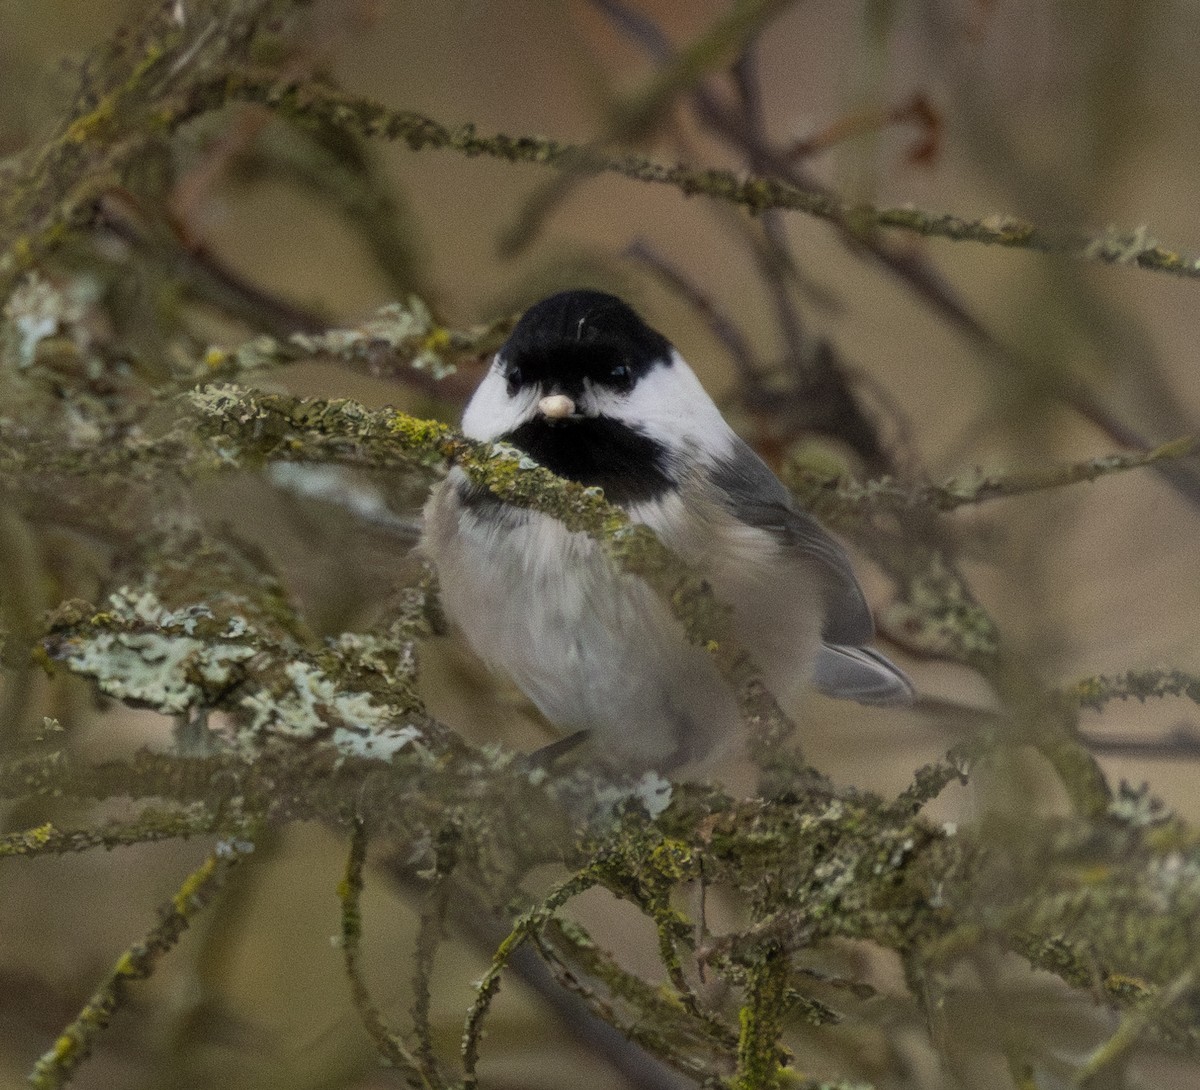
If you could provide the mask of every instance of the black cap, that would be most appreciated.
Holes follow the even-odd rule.
[[[514,385],[523,386],[536,383],[568,390],[577,389],[585,378],[602,385],[630,386],[654,366],[670,365],[671,343],[643,321],[633,308],[614,295],[592,290],[574,290],[558,293],[536,303],[525,312],[500,352]],[[613,370],[622,367],[627,370],[616,383],[612,381]]]

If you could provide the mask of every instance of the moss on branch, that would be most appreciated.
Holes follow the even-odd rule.
[[[127,999],[129,983],[149,977],[159,960],[175,946],[194,918],[218,892],[229,870],[252,845],[224,841],[182,884],[170,903],[162,910],[159,921],[140,942],[130,947],[120,958],[72,1023],[65,1028],[49,1051],[37,1061],[29,1077],[30,1084],[38,1090],[51,1090],[68,1082],[80,1064],[89,1056],[97,1037]]]
[[[1043,228],[1011,216],[993,215],[977,219],[907,207],[883,208],[844,201],[832,194],[804,189],[770,176],[743,176],[730,171],[664,163],[633,152],[611,152],[589,145],[570,143],[538,136],[480,135],[473,124],[450,126],[420,113],[391,107],[324,86],[280,79],[277,72],[231,71],[211,83],[195,85],[188,98],[161,114],[161,124],[172,126],[236,99],[263,104],[302,124],[305,119],[338,126],[361,135],[404,143],[411,150],[450,150],[469,157],[485,156],[508,162],[535,164],[580,175],[610,173],[647,183],[676,187],[684,196],[702,195],[758,213],[773,208],[798,211],[839,225],[852,224],[861,232],[883,228],[904,230],[931,237],[1016,248],[1200,278],[1200,260],[1158,243],[1143,226],[1131,231],[1113,229],[1096,236],[1077,231]]]
[[[1200,676],[1178,669],[1136,670],[1112,677],[1100,675],[1078,681],[1068,692],[1083,707],[1099,711],[1111,701],[1135,699],[1140,702],[1171,696],[1182,696],[1200,705]]]
[[[844,505],[851,511],[862,508],[904,510],[921,509],[947,512],[1001,498],[1021,496],[1097,480],[1106,476],[1194,455],[1200,448],[1200,441],[1193,437],[1183,437],[1145,451],[1119,452],[1074,463],[1040,469],[986,474],[979,472],[971,476],[952,478],[937,484],[909,485],[886,477],[860,482],[806,473],[803,467],[796,467],[793,479],[799,486],[819,489],[832,502]]]

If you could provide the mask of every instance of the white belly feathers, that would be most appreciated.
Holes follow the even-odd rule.
[[[624,767],[670,769],[707,755],[719,741],[738,737],[737,703],[704,651],[688,644],[681,628],[655,594],[634,577],[618,573],[589,536],[571,532],[551,517],[487,502],[466,506],[459,497],[466,477],[457,469],[433,493],[427,506],[424,547],[439,569],[443,606],[481,658],[510,676],[550,721],[566,733],[590,730],[598,756]],[[798,632],[794,589],[766,584],[769,538],[714,511],[710,535],[680,534],[684,505],[675,497],[631,509],[631,518],[648,523],[677,552],[684,541],[706,540],[723,563],[705,572],[724,601],[736,606],[734,627],[775,681],[798,681],[797,666],[808,661],[819,623],[819,609],[808,608],[810,634]],[[782,628],[789,635],[787,647],[755,646],[755,636]],[[704,570],[703,556],[685,555],[684,559]],[[794,621],[780,624],[781,609]]]

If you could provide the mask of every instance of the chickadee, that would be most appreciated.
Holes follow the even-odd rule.
[[[554,295],[527,309],[464,410],[462,430],[469,438],[508,443],[559,475],[603,490],[604,494],[709,580],[718,598],[731,607],[734,636],[752,653],[773,692],[785,700],[807,683],[830,695],[878,705],[908,703],[914,692],[907,675],[866,644],[874,635],[871,615],[844,549],[801,509],[763,461],[734,433],[677,350],[620,299],[602,292],[577,290]],[[455,468],[435,489],[425,509],[424,551],[437,567],[444,607],[479,657],[508,674],[551,723],[568,733],[587,732],[598,756],[619,768],[666,771],[710,754],[720,741],[735,737],[740,718],[734,697],[703,650],[691,645],[664,603],[638,578],[617,571],[592,539],[543,514],[508,504]]]

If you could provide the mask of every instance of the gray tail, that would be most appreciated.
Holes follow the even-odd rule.
[[[884,706],[911,704],[915,697],[915,689],[907,675],[879,652],[867,647],[825,644],[819,652],[814,667],[813,684],[819,691],[834,697],[853,700],[863,704]]]

